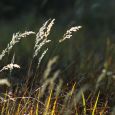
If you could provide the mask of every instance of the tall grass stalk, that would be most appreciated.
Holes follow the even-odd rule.
[[[49,111],[48,112],[50,105],[52,93],[52,89],[51,88],[50,94],[46,102],[46,106],[45,111],[43,114],[43,115],[47,115]]]
[[[86,102],[85,97],[83,91],[82,93],[82,97],[83,107],[83,111],[84,115],[86,115],[86,110],[87,106],[86,108]]]
[[[23,33],[19,33],[19,32],[15,34],[13,34],[12,39],[8,45],[7,45],[6,49],[4,49],[0,55],[0,62],[2,60],[6,53],[9,53],[13,47],[13,46],[19,42],[20,42],[21,39],[27,37],[28,35],[35,34],[35,32],[30,31],[26,31]]]
[[[59,44],[60,43],[66,40],[66,39],[70,39],[72,36],[72,32],[74,32],[78,31],[81,27],[82,26],[74,26],[76,27],[72,27],[66,31],[66,32],[63,36],[63,38],[59,40]]]
[[[95,113],[97,106],[98,101],[100,93],[100,92],[99,90],[97,97],[93,108],[92,115],[95,115]]]

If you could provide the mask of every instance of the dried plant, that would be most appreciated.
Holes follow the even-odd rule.
[[[66,40],[66,39],[70,39],[72,36],[72,32],[74,32],[78,31],[81,27],[82,26],[75,26],[77,27],[73,27],[66,31],[66,33],[64,34],[62,39],[58,41],[61,42],[62,42]]]
[[[95,96],[94,91],[90,90],[92,89],[90,85],[85,83],[81,85],[73,77],[72,73],[71,76],[72,82],[68,80],[69,81],[65,83],[62,81],[64,73],[59,71],[60,70],[54,71],[53,66],[57,60],[58,57],[55,57],[49,60],[48,64],[46,65],[46,69],[42,68],[44,70],[43,74],[37,74],[42,71],[38,70],[38,69],[42,60],[47,52],[48,51],[48,47],[45,48],[47,49],[43,49],[43,46],[52,41],[48,39],[48,36],[54,23],[54,18],[53,20],[49,20],[45,22],[36,35],[36,37],[34,49],[33,58],[30,65],[33,65],[30,68],[34,74],[29,73],[29,74],[32,79],[30,79],[29,86],[27,85],[29,84],[24,83],[24,88],[22,83],[13,87],[13,82],[12,83],[13,78],[11,79],[0,79],[0,85],[6,85],[11,87],[12,88],[10,92],[6,92],[2,97],[0,91],[0,109],[1,115],[19,115],[17,114],[25,115],[23,114],[34,115],[42,114],[44,115],[48,114],[55,115],[60,114],[64,115],[68,115],[72,114],[73,115],[84,114],[84,115],[92,113],[92,115],[97,114],[103,115],[108,114],[110,108],[108,102],[108,94],[106,101],[104,98],[106,97],[101,97],[100,92],[103,96],[103,93],[99,91],[99,92],[94,103],[94,100]],[[21,38],[23,38],[30,34],[34,34],[36,33],[30,31],[30,32],[21,33],[17,33],[13,35],[12,41],[8,44],[7,48],[4,50],[0,56],[0,61],[4,57],[6,53],[10,53],[9,52],[13,47],[16,43],[20,42]],[[1,72],[6,70],[10,70],[10,74],[14,68],[20,69],[19,65],[14,63],[15,61],[15,55],[14,55],[10,63],[2,68],[0,71]],[[113,74],[113,72],[107,70],[103,70],[96,82],[97,83],[96,87],[98,88],[103,79],[107,76],[107,77],[111,77]],[[72,33],[77,31],[82,27],[80,26],[76,27],[73,27],[68,30],[67,31],[63,36],[63,39],[59,40],[59,42],[63,42],[64,40],[69,39],[72,37]],[[36,67],[32,68],[32,67],[36,65],[33,62],[34,57],[38,60],[37,65]],[[114,115],[115,111],[114,107],[113,110],[112,115]],[[40,75],[40,77],[36,79],[34,78],[38,76]],[[34,68],[35,69],[39,71],[34,72]],[[74,68],[69,69],[67,70],[70,71]],[[82,71],[78,72],[78,73],[82,74]],[[93,77],[93,72],[91,72],[91,77],[92,75]],[[74,74],[78,76],[80,75],[78,74]],[[84,77],[86,77],[90,74],[88,74]],[[16,82],[17,83],[15,79],[14,78],[14,82]],[[33,87],[31,89],[27,87]],[[100,101],[100,98],[104,99]],[[44,52],[41,52],[41,48],[42,50]],[[11,81],[11,84],[8,82]],[[84,67],[85,69],[85,65],[84,63]],[[87,73],[90,71],[86,71]],[[40,58],[35,57],[37,56]],[[81,60],[80,61],[83,63]],[[87,70],[87,65],[86,68]],[[81,77],[80,80],[82,79]],[[68,79],[68,75],[67,78]]]
[[[17,64],[11,64],[13,63],[9,64],[3,67],[0,71],[1,72],[5,70],[9,70],[8,69],[12,70],[14,68],[18,68],[19,70],[20,66]]]
[[[50,20],[46,21],[40,29],[38,33],[37,32],[36,37],[34,49],[35,50],[33,56],[33,58],[37,56],[41,48],[46,44],[52,41],[47,39],[47,38],[50,33],[50,31],[54,23],[55,19],[51,20],[50,22]],[[49,24],[48,25],[48,23],[49,23]]]
[[[7,45],[6,49],[2,51],[2,53],[0,55],[0,60],[2,60],[2,59],[8,51],[9,53],[10,51],[16,43],[20,42],[21,38],[25,38],[27,36],[31,34],[35,34],[35,32],[30,31],[26,31],[23,33],[19,33],[19,32],[15,34],[13,34],[11,42]]]
[[[44,57],[48,50],[48,47],[42,54],[39,59],[38,62],[37,69],[38,69],[43,58]]]
[[[8,80],[9,79],[0,79],[0,85],[7,85],[9,88],[11,85]]]
[[[58,57],[57,56],[52,59],[48,61],[50,62],[48,62],[46,70],[44,71],[43,78],[44,80],[47,79],[47,78],[51,71],[52,67],[53,64],[57,61]]]

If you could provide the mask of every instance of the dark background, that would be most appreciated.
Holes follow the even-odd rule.
[[[70,19],[74,19],[86,25],[93,26],[103,26],[107,25],[111,27],[111,30],[114,25],[115,13],[114,14],[115,8],[115,1],[113,0],[86,0],[88,1],[84,0],[9,0],[11,1],[5,0],[0,0],[0,20],[6,20],[8,21],[13,20],[20,17],[30,13],[34,14],[37,17],[41,17],[39,16],[50,18],[66,18],[72,20]]]
[[[96,65],[94,64],[94,60],[98,58],[99,59],[97,64],[102,63],[100,59],[104,59],[105,54],[104,53],[106,45],[106,40],[109,38],[114,44],[115,30],[115,0],[0,0],[0,51],[2,51],[7,45],[7,44],[11,39],[12,38],[12,34],[18,32],[22,32],[30,30],[37,32],[44,22],[48,20],[49,18],[53,19],[54,18],[56,19],[55,24],[51,33],[50,37],[53,41],[54,45],[50,48],[48,56],[44,59],[48,60],[52,57],[58,54],[61,58],[60,65],[62,69],[66,67],[67,68],[63,71],[67,71],[70,67],[71,71],[65,73],[69,75],[71,75],[78,74],[76,73],[80,71],[76,68],[79,68],[85,64],[83,72],[84,71],[91,70],[96,68]],[[17,62],[22,63],[26,65],[29,62],[27,57],[30,57],[30,61],[33,50],[34,41],[35,37],[34,39],[24,40],[23,40],[15,51],[16,53]],[[61,38],[66,30],[70,27],[73,26],[79,26],[77,25],[82,25],[82,29],[74,35],[73,34],[73,38],[69,41],[67,40],[64,44],[59,46],[55,44],[55,42]],[[46,63],[41,65],[45,67]],[[94,68],[91,66],[90,65],[94,65]],[[42,62],[45,63],[45,61]],[[89,65],[87,65],[88,62]]]
[[[89,33],[94,33],[97,35],[106,31],[106,34],[112,35],[114,34],[115,24],[115,12],[114,14],[115,8],[115,1],[113,0],[86,0],[40,0],[0,0],[0,16],[1,28],[5,28],[5,24],[4,26],[3,23],[6,24],[14,22],[13,23],[12,25],[16,22],[18,25],[25,24],[25,25],[25,29],[29,26],[30,29],[30,25],[34,25],[37,21],[40,25],[41,20],[45,20],[44,21],[50,18],[56,18],[57,21],[61,26],[66,25],[80,25],[84,26]],[[17,27],[16,26],[17,30],[21,30],[21,28],[24,28],[24,27]],[[18,23],[17,21],[18,19]]]
[[[92,30],[93,29],[98,32],[102,31],[107,30],[111,33],[111,32],[114,33],[115,25],[115,12],[114,14],[115,8],[115,1],[113,0],[86,0],[88,1],[84,0],[9,0],[0,0],[0,21],[7,21],[4,23],[9,23],[17,19],[21,21],[23,24],[23,21],[22,20],[26,19],[24,20],[32,21],[27,16],[31,15],[31,18],[34,17],[32,20],[35,21],[37,17],[38,18],[37,20],[41,18],[44,19],[52,18],[61,19],[58,21],[63,24],[64,22],[65,26],[67,23],[86,25],[85,26]],[[22,17],[25,19],[21,20]]]

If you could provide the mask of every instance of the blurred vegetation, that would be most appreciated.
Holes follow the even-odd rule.
[[[106,34],[104,35],[114,37],[115,21],[115,12],[114,14],[115,8],[115,1],[113,0],[86,0],[88,1],[84,0],[9,0],[11,1],[5,0],[1,0],[0,3],[0,22],[2,25],[0,28],[1,29],[4,31],[4,29],[8,32],[12,29],[14,28],[13,32],[15,32],[15,30],[20,30],[23,28],[24,31],[25,27],[26,27],[30,29],[32,28],[29,26],[36,26],[36,22],[40,24],[41,24],[41,20],[45,20],[45,21],[50,18],[56,18],[57,22],[61,29],[64,25],[72,26],[78,24],[76,25],[81,25],[85,28],[86,34],[94,37],[95,36],[97,37],[101,35],[102,34]],[[0,35],[1,33],[3,34],[2,30],[0,31]],[[9,25],[7,24],[10,23]],[[10,30],[7,29],[9,28]]]
[[[27,13],[30,12],[34,13],[39,16],[42,15],[47,16],[51,18],[52,17],[59,17],[64,15],[64,17],[65,17],[71,14],[72,17],[70,18],[74,18],[86,24],[94,25],[94,22],[98,23],[98,25],[102,24],[108,24],[106,23],[112,24],[114,23],[115,13],[114,15],[115,7],[115,1],[113,0],[86,0],[88,1],[82,0],[45,0],[9,0],[11,1],[5,0],[1,0],[0,3],[0,19],[8,19],[9,21],[9,17],[11,19],[18,17],[17,16],[23,15],[23,13]],[[66,14],[66,15],[64,14],[65,12]],[[99,21],[100,23],[97,22]]]
[[[38,73],[38,75],[36,82],[39,82],[40,79],[38,77],[41,77],[44,71],[49,60],[56,56],[60,56],[56,63],[52,66],[51,75],[57,70],[61,70],[60,75],[59,73],[59,78],[63,79],[65,87],[71,88],[76,81],[78,89],[83,85],[87,83],[90,84],[90,88],[87,90],[91,90],[92,93],[95,93],[93,89],[95,89],[95,83],[98,90],[99,89],[103,95],[101,98],[107,100],[109,106],[113,106],[115,101],[112,97],[115,97],[114,88],[115,72],[114,67],[115,69],[115,60],[114,62],[115,54],[115,31],[114,33],[115,27],[115,0],[9,0],[0,0],[0,52],[5,49],[7,45],[11,40],[13,33],[19,32],[30,31],[34,31],[37,33],[44,22],[50,18],[52,19],[54,18],[56,19],[55,24],[48,38],[52,40],[51,45],[49,42],[48,47],[49,49],[42,61]],[[0,68],[7,64],[11,62],[13,56],[15,53],[15,62],[21,66],[21,70],[15,72],[11,75],[15,78],[14,82],[17,78],[16,85],[18,80],[19,83],[21,78],[26,78],[29,70],[28,70],[31,64],[32,56],[34,49],[33,50],[35,40],[35,36],[29,36],[28,39],[23,39],[20,43],[13,47],[12,51],[6,55],[4,59],[0,63]],[[58,42],[62,37],[66,30],[73,26],[82,26],[81,30],[73,34],[73,37],[68,41],[67,39],[64,43],[60,44]],[[32,73],[36,66],[36,62],[33,62]],[[7,72],[0,75],[6,78]],[[44,51],[44,47],[42,48],[40,53]],[[84,94],[82,94],[82,98],[84,98]],[[91,97],[94,98],[92,95],[91,93]],[[98,101],[98,95],[97,98]]]
[[[75,72],[76,75],[76,71],[79,67],[80,63],[79,59],[84,65],[84,61],[89,55],[89,59],[91,58],[95,58],[94,54],[99,56],[97,56],[104,64],[105,53],[106,47],[106,43],[109,38],[110,42],[114,43],[114,36],[115,20],[114,22],[115,16],[114,12],[115,10],[115,1],[113,0],[79,0],[15,0],[9,0],[11,1],[5,0],[1,0],[0,3],[0,51],[1,51],[6,47],[7,43],[11,40],[12,36],[12,34],[18,32],[18,31],[22,32],[30,30],[37,32],[41,26],[47,19],[52,18],[56,18],[55,26],[52,31],[50,37],[51,41],[52,39],[54,43],[54,45],[50,45],[51,49],[46,59],[48,60],[52,57],[56,55],[60,55],[61,58],[60,65],[62,69],[68,66],[73,68],[71,72],[70,73],[64,72],[68,74],[68,75]],[[31,61],[31,55],[33,51],[32,48],[34,41],[32,37],[29,37],[31,38],[27,40],[23,40],[18,47],[15,52],[18,54],[17,60],[20,60],[26,63],[28,62],[27,57],[29,57]],[[76,34],[73,37],[70,41],[65,43],[64,45],[59,45],[61,46],[56,45],[55,42],[60,39],[65,31],[69,28],[76,25],[81,25],[82,29]],[[78,67],[76,68],[76,63],[78,64]],[[90,67],[89,70],[93,70]],[[25,54],[26,51],[26,56]]]

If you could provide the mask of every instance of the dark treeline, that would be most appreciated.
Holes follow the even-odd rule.
[[[104,26],[104,28],[107,27],[111,27],[109,28],[114,29],[115,25],[115,4],[115,0],[0,0],[0,19],[6,20],[13,19],[24,14],[25,13],[29,13],[29,12],[33,13],[37,16],[43,15],[51,18],[54,17],[63,17],[61,18],[68,16],[73,19],[77,21],[77,22],[81,22],[86,25],[90,25],[91,29],[92,27],[92,25],[99,26],[96,28]]]
[[[72,8],[75,3],[75,0],[9,0],[11,1],[7,0],[0,0],[0,18],[13,18],[17,16],[17,15],[21,15],[23,12],[27,12],[33,10],[39,13],[46,15],[48,15],[49,12],[52,12],[52,17],[57,11],[58,13],[69,9],[70,8]]]

